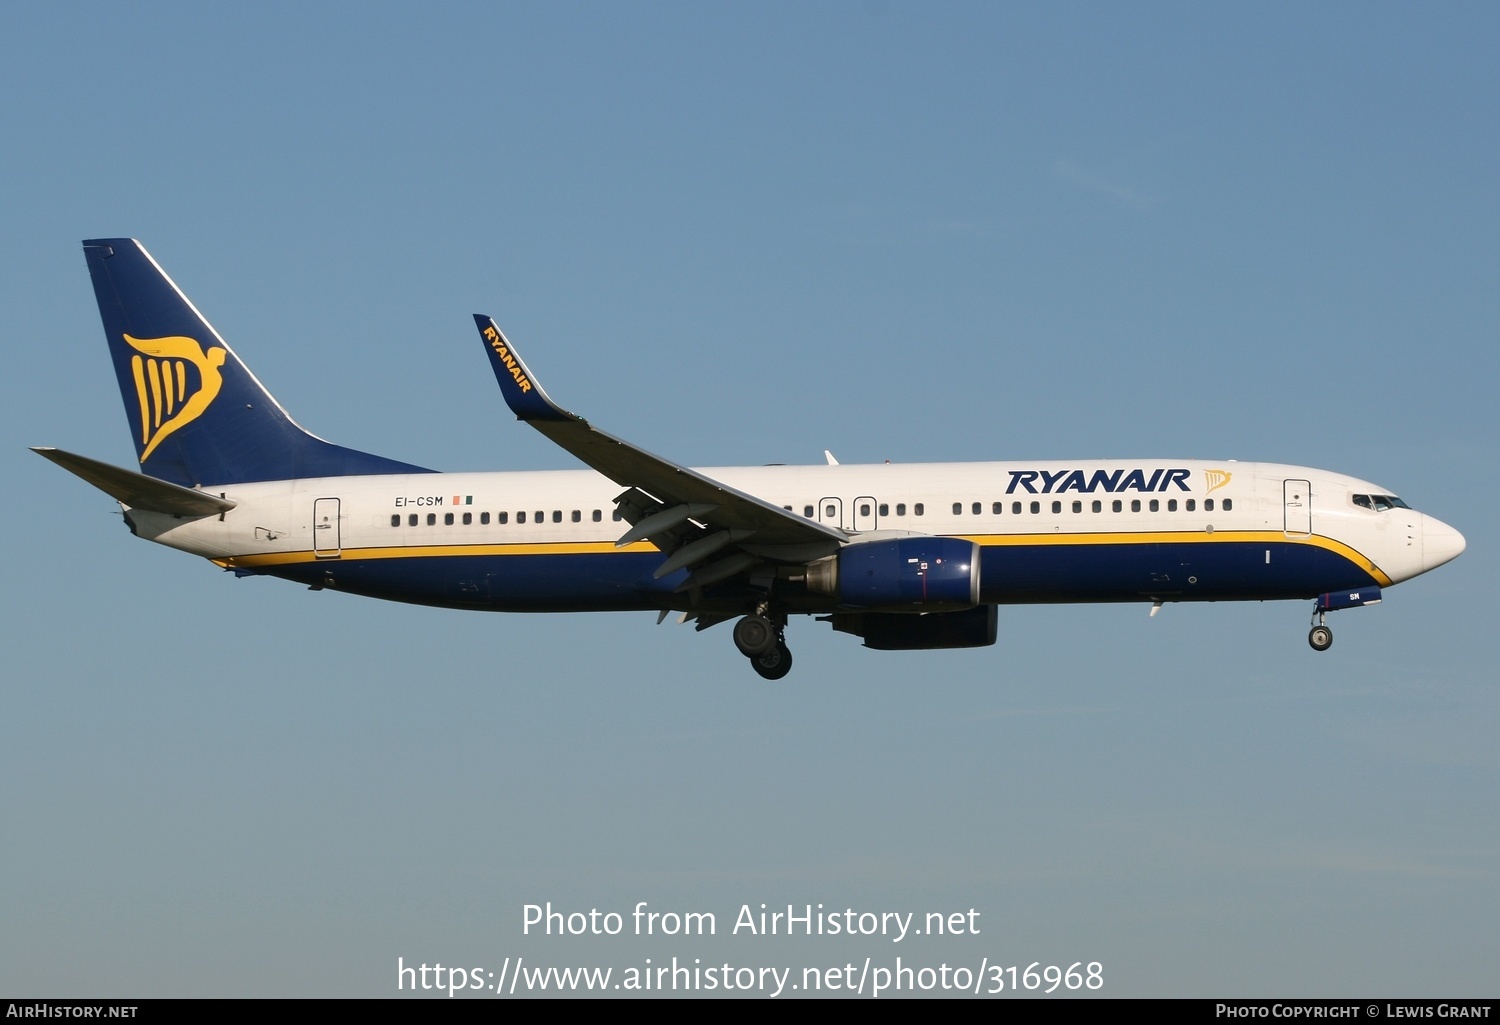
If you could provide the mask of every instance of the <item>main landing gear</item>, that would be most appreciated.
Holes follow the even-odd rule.
[[[1325,625],[1325,612],[1321,609],[1317,609],[1314,614],[1314,624],[1308,635],[1309,644],[1315,651],[1325,651],[1329,649],[1333,641],[1333,635],[1331,629]]]
[[[741,653],[747,657],[756,673],[768,680],[777,680],[786,676],[792,667],[792,656],[784,640],[785,618],[779,616],[780,622],[773,622],[762,609],[739,620],[734,627],[734,641]]]

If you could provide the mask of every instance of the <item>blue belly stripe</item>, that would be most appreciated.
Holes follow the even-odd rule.
[[[1225,540],[1196,542],[999,545],[981,548],[983,603],[1262,600],[1311,598],[1330,591],[1376,585],[1369,572],[1338,552],[1306,543]],[[360,558],[354,550],[341,559],[300,561],[264,567],[263,572],[312,585],[331,586],[341,591],[406,602],[507,611],[599,611],[657,609],[681,604],[683,597],[672,595],[685,570],[654,580],[651,573],[664,557],[656,551],[557,553],[518,555],[473,554],[429,555],[407,558]],[[716,592],[723,597],[739,593],[732,583]],[[807,602],[821,607],[830,600],[818,599]]]

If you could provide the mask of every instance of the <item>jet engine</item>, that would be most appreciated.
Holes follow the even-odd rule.
[[[850,544],[834,555],[809,564],[806,573],[806,586],[814,593],[837,597],[841,604],[861,608],[897,611],[934,611],[968,609],[980,604],[980,553],[978,544],[964,539],[920,535]]]

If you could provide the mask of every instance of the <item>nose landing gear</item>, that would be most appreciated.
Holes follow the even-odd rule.
[[[1379,604],[1383,600],[1379,586],[1366,585],[1360,587],[1321,594],[1316,600],[1313,615],[1313,626],[1309,634],[1309,644],[1314,650],[1325,651],[1332,645],[1332,632],[1325,624],[1325,612]]]
[[[1315,610],[1313,619],[1315,624],[1309,632],[1308,639],[1310,646],[1317,651],[1325,651],[1329,649],[1333,641],[1333,635],[1331,629],[1325,625],[1325,612],[1321,607]]]

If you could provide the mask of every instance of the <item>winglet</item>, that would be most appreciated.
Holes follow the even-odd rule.
[[[482,337],[493,369],[507,404],[520,421],[573,421],[582,419],[561,408],[550,399],[491,317],[475,313],[474,319]]]

